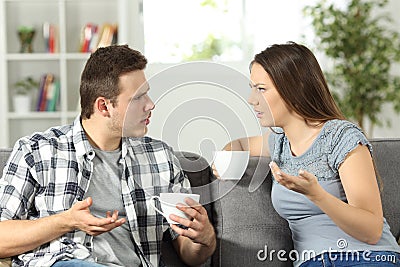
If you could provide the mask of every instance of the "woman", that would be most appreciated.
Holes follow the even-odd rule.
[[[273,204],[278,213],[289,222],[295,249],[299,256],[294,266],[379,266],[400,266],[400,248],[396,242],[383,215],[379,189],[375,173],[371,145],[360,129],[355,125],[345,120],[331,95],[317,60],[308,48],[294,43],[279,45],[273,45],[255,56],[251,64],[251,92],[249,103],[253,106],[261,125],[265,127],[278,127],[263,136],[247,138],[236,140],[226,146],[225,150],[250,150],[251,155],[271,156],[272,161],[270,165],[274,179],[271,196]]]

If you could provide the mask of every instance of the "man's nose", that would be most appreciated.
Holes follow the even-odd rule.
[[[154,103],[151,99],[152,98],[148,97],[148,103],[146,105],[146,110],[153,110],[155,108],[155,104]]]

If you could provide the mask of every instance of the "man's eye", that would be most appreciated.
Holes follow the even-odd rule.
[[[139,100],[145,95],[140,95],[136,97],[135,96],[134,100]]]

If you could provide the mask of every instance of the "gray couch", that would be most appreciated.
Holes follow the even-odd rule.
[[[217,250],[204,266],[292,266],[290,261],[279,261],[276,253],[283,248],[288,253],[292,248],[290,231],[286,222],[278,216],[272,206],[270,198],[271,179],[268,166],[269,158],[250,158],[248,167],[242,178],[237,184],[232,181],[216,181],[212,174],[207,162],[202,158],[192,153],[182,152],[176,152],[182,166],[189,178],[194,192],[201,193],[201,202],[204,203],[217,234]],[[381,140],[372,140],[377,167],[384,184],[382,195],[384,214],[396,239],[400,238],[400,199],[399,195],[400,183],[400,158],[397,154],[400,150],[400,139],[383,139]],[[178,259],[167,237],[162,248],[164,260],[168,266],[185,266]],[[0,167],[2,168],[11,150],[0,150]],[[273,249],[277,252],[269,254]]]

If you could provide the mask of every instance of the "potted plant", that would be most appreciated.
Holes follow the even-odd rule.
[[[17,32],[20,42],[21,46],[20,47],[20,53],[33,53],[33,50],[32,43],[36,32],[34,28],[30,26],[19,26]]]
[[[39,83],[31,77],[30,76],[18,81],[14,84],[15,89],[15,93],[13,97],[13,99],[14,111],[20,113],[25,113],[31,111],[32,95],[32,90],[38,88]]]
[[[383,125],[378,116],[384,103],[390,103],[396,112],[400,112],[400,77],[392,74],[392,64],[400,61],[400,36],[391,24],[391,19],[387,14],[382,12],[382,8],[387,4],[389,0],[347,0],[345,7],[339,7],[332,1],[320,0],[313,6],[307,6],[304,10],[304,14],[312,18],[312,23],[316,36],[317,47],[323,51],[328,58],[332,59],[333,69],[326,74],[327,80],[333,90],[334,96],[344,114],[347,118],[355,121],[361,128],[365,127],[365,119],[368,118],[370,122],[370,127],[368,132],[364,130],[367,134],[372,134],[373,125]]]

